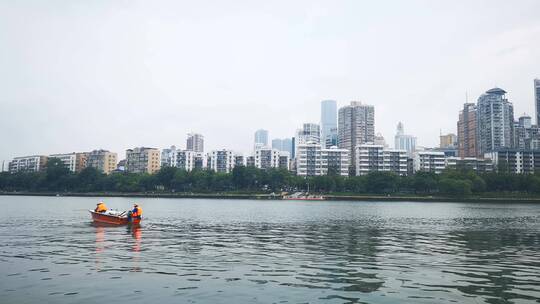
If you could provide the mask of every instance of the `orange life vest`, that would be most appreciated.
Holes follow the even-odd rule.
[[[105,204],[102,203],[98,204],[98,205],[95,210],[95,212],[101,212],[99,213],[107,211],[107,208]]]
[[[142,209],[139,207],[135,207],[132,212],[132,217],[141,217],[142,215]]]

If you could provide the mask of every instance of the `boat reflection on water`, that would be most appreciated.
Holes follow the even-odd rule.
[[[94,222],[90,225],[95,228],[95,270],[100,271],[104,268],[104,263],[101,262],[107,260],[106,255],[115,255],[130,256],[132,264],[128,271],[140,272],[141,268],[139,264],[139,252],[141,251],[142,231],[140,224],[127,225],[126,234],[122,233],[118,226],[105,223],[100,223]],[[126,237],[127,235],[131,237]]]
[[[105,246],[105,227],[100,225],[92,225],[96,228],[95,232],[96,236],[95,241],[95,258],[96,270],[99,271],[100,269],[100,257],[104,250]]]
[[[135,224],[137,225],[128,225],[127,230],[133,237],[135,241],[133,247],[132,246],[132,251],[137,252],[139,252],[141,247],[142,230],[139,224]]]
[[[134,224],[136,225],[128,225],[127,228],[127,232],[133,236],[134,242],[132,246],[131,251],[135,254],[132,254],[132,260],[133,264],[131,268],[130,269],[131,272],[142,272],[142,268],[140,267],[139,258],[140,260],[139,254],[141,247],[142,234],[142,230],[139,224]]]

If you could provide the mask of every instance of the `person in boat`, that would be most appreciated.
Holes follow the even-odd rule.
[[[134,204],[134,207],[128,215],[130,218],[134,218],[141,219],[142,215],[142,209],[137,205],[139,204]]]
[[[97,206],[94,211],[98,213],[103,213],[107,211],[107,208],[105,204],[103,203],[105,202],[99,202],[97,205]]]

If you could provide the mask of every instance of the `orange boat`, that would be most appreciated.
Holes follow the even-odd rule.
[[[139,218],[128,218],[125,212],[121,213],[109,211],[103,213],[99,213],[92,210],[88,210],[91,214],[93,221],[97,223],[102,223],[116,225],[138,224],[142,220]]]

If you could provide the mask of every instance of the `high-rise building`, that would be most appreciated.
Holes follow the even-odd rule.
[[[135,148],[126,150],[126,166],[125,170],[130,173],[147,173],[152,174],[160,170],[161,163],[160,162],[160,151],[154,148],[140,147]]]
[[[528,129],[532,127],[532,120],[530,116],[526,114],[524,114],[524,115],[518,118],[518,122],[520,126],[526,129]]]
[[[419,151],[415,153],[413,161],[414,171],[417,172],[419,171],[424,172],[430,172],[438,174],[442,173],[446,166],[445,156],[444,152],[428,151]]]
[[[481,156],[485,153],[497,150],[501,148],[513,148],[514,119],[513,106],[508,100],[505,95],[507,92],[499,88],[494,88],[487,91],[479,97],[477,105],[477,122],[478,132],[477,145]]]
[[[321,102],[321,141],[325,146],[327,148],[337,145],[337,108],[336,101],[332,100],[325,100]]]
[[[293,151],[292,139],[290,138],[285,138],[283,139],[282,140],[282,150],[280,151],[285,151],[289,153],[289,156],[292,155]]]
[[[186,145],[186,150],[191,151],[200,152],[204,152],[204,139],[203,135],[196,133],[189,133],[187,138]]]
[[[28,172],[37,172],[45,170],[48,159],[48,157],[43,155],[36,155],[32,156],[15,157],[9,164],[9,173]]]
[[[256,131],[254,135],[254,146],[256,150],[259,147],[267,147],[268,145],[268,131],[263,129],[260,129]]]
[[[335,147],[328,149],[322,148],[321,144],[313,142],[309,142],[307,143],[298,145],[296,163],[296,173],[300,176],[317,176],[326,175],[330,173],[344,176],[348,176],[349,160],[349,151],[346,149],[339,149]]]
[[[396,134],[394,138],[394,149],[399,150],[404,150],[406,151],[408,156],[411,158],[416,150],[416,137],[409,135],[405,134],[404,130],[404,126],[402,122],[399,122],[397,126]]]
[[[451,133],[443,135],[440,135],[440,148],[445,149],[452,148],[456,148],[457,146],[457,137],[455,134]]]
[[[500,172],[505,172],[519,174],[524,174],[540,172],[540,151],[510,149],[509,149],[502,149],[495,151],[485,153],[485,157],[490,159],[493,161],[493,165],[496,170]]]
[[[350,105],[339,108],[338,119],[338,147],[342,149],[347,149],[349,152],[352,167],[355,167],[355,156],[356,146],[368,143],[374,143],[375,135],[374,107],[371,105],[365,105],[360,102],[352,101]]]
[[[536,122],[540,127],[540,79],[534,79],[534,89],[535,99],[536,117]]]
[[[235,166],[244,166],[246,165],[246,161],[244,155],[242,154],[235,154]]]
[[[325,145],[327,148],[336,147],[338,146],[338,128],[336,127],[330,129],[330,133],[325,139]]]
[[[235,166],[235,153],[231,150],[221,149],[223,150],[214,150],[209,153],[208,158],[208,168],[216,172],[223,173],[228,173],[232,172],[232,171]]]
[[[203,152],[198,152],[187,150],[182,150],[178,149],[173,145],[170,149],[163,149],[161,153],[161,167],[167,166],[171,167],[175,167],[187,171],[191,171],[195,169],[201,169],[205,168],[206,164],[204,154]]]
[[[83,170],[87,165],[87,161],[88,153],[78,153],[72,152],[74,153],[58,154],[53,154],[48,157],[51,158],[56,158],[62,161],[65,167],[69,169],[72,172],[79,172]]]
[[[161,150],[161,157],[160,159],[161,163],[161,167],[176,167],[176,159],[178,148],[177,150],[176,146],[171,146],[170,148],[166,148]]]
[[[257,148],[254,154],[255,160],[255,167],[260,169],[279,168],[279,164],[280,150],[274,149],[267,147]]]
[[[491,159],[487,158],[465,157],[467,158],[455,157],[446,157],[445,162],[447,168],[461,169],[462,168],[472,170],[478,173],[482,173],[489,172],[493,171],[493,167]]]
[[[279,151],[282,151],[283,147],[283,143],[282,139],[273,139],[272,142],[272,149],[275,149]]]
[[[278,167],[282,169],[290,170],[290,153],[286,151],[281,151],[279,157],[279,163]]]
[[[304,123],[302,128],[297,130],[296,139],[296,143],[298,144],[302,144],[310,142],[312,142],[320,144],[321,142],[320,130],[320,126],[318,124],[312,123]]]
[[[458,144],[458,157],[475,157],[479,156],[479,152],[477,148],[477,106],[473,103],[465,103],[462,110],[459,113],[459,119],[457,125],[458,132],[457,136]]]
[[[285,138],[283,139],[273,139],[272,142],[272,148],[277,150],[280,151],[285,151],[289,153],[290,156],[292,153],[292,139],[290,138]]]
[[[525,114],[523,116],[519,117],[518,121],[514,123],[514,131],[513,138],[514,140],[513,147],[517,149],[523,150],[527,150],[531,149],[536,150],[538,149],[538,144],[540,141],[540,128],[536,125],[532,125],[532,118]]]
[[[350,163],[349,152],[347,149],[340,149],[334,146],[322,150],[323,169],[322,174],[325,175],[333,175],[348,176]]]
[[[320,125],[313,123],[304,123],[301,129],[297,129],[296,134],[294,138],[294,152],[293,150],[294,157],[296,157],[298,146],[302,144],[312,143],[321,144],[320,131]]]
[[[384,137],[381,133],[377,133],[374,139],[374,145],[380,145],[384,147],[385,148],[387,148],[388,145],[387,144]]]
[[[249,167],[255,167],[255,157],[253,156],[247,156],[246,159],[246,166]]]
[[[404,150],[393,150],[387,149],[382,145],[376,145],[366,144],[357,146],[356,150],[356,175],[365,175],[371,172],[391,172],[401,176],[407,175],[407,152]]]
[[[112,152],[105,150],[94,150],[88,153],[87,162],[87,167],[92,167],[103,173],[108,174],[117,169],[117,153]]]

